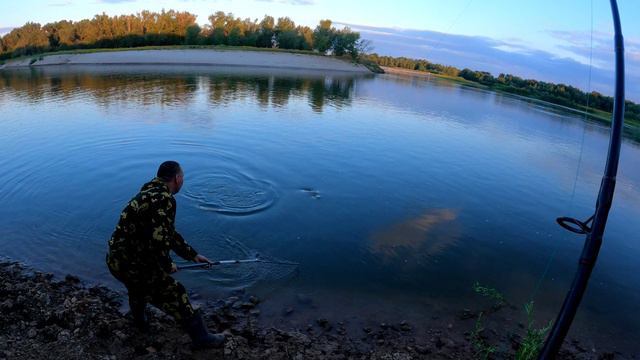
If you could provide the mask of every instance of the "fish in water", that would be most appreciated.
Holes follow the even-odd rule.
[[[321,198],[320,192],[318,190],[308,187],[304,187],[300,189],[303,192],[307,194],[314,199],[318,199]]]

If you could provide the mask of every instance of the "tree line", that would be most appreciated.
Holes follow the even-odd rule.
[[[576,108],[587,107],[607,112],[611,112],[613,108],[613,98],[594,91],[588,93],[570,85],[553,83],[523,78],[514,75],[501,73],[498,77],[494,77],[491,73],[483,71],[476,71],[466,68],[461,70],[455,67],[432,63],[423,59],[414,59],[402,57],[381,56],[375,53],[364,56],[366,60],[371,61],[381,66],[395,67],[413,70],[460,77],[466,80],[484,85],[492,89],[499,90],[545,101],[564,106]],[[625,103],[625,119],[640,122],[640,105],[628,100]]]
[[[136,14],[115,16],[103,14],[79,21],[63,20],[43,25],[29,22],[0,38],[0,60],[52,51],[88,48],[126,48],[146,46],[179,45],[221,45],[306,50],[341,56],[348,55],[362,62],[459,77],[494,89],[539,99],[564,106],[575,107],[589,107],[608,112],[612,110],[613,98],[594,91],[588,94],[573,86],[520,78],[510,74],[500,74],[497,78],[487,72],[464,69],[433,63],[426,60],[368,54],[371,47],[368,41],[360,38],[360,34],[347,27],[336,29],[330,20],[321,20],[315,28],[297,25],[288,16],[276,19],[266,14],[262,20],[236,17],[232,13],[216,12],[208,17],[209,22],[201,27],[196,22],[196,15],[173,10],[157,12],[145,11]],[[640,122],[640,105],[627,100],[625,117]]]
[[[123,48],[166,45],[222,45],[307,50],[312,50],[324,54],[330,53],[337,56],[350,55],[355,59],[368,43],[360,38],[360,34],[347,27],[340,29],[333,28],[331,20],[321,20],[314,30],[306,26],[297,25],[288,17],[275,18],[266,14],[262,20],[236,17],[232,14],[218,11],[208,17],[209,23],[201,27],[196,22],[196,15],[173,10],[157,12],[145,11],[136,14],[116,16],[96,15],[91,19],[76,21],[63,20],[42,25],[30,22],[12,31],[0,38],[0,60],[52,51],[88,48]]]

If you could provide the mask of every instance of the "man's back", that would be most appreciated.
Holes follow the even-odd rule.
[[[109,242],[109,259],[115,269],[122,270],[143,270],[154,271],[160,262],[163,271],[170,269],[170,261],[168,252],[171,248],[170,239],[174,236],[175,200],[168,188],[160,179],[154,178],[153,180],[143,185],[139,193],[131,199],[122,212],[118,223]],[[169,268],[165,267],[167,260]]]

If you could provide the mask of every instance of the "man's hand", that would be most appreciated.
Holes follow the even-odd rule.
[[[170,273],[174,273],[177,272],[178,269],[176,264],[174,263],[172,263]]]
[[[210,263],[211,261],[209,259],[202,255],[199,254],[194,257],[193,261],[197,263]]]

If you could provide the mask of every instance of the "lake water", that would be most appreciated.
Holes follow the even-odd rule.
[[[299,262],[297,272],[285,266],[263,265],[231,266],[214,270],[180,272],[175,276],[206,301],[242,288],[265,298],[261,321],[300,327],[320,316],[356,324],[405,319],[428,326],[446,324],[462,308],[472,308],[479,301],[471,286],[476,282],[499,289],[511,303],[519,307],[533,298],[539,321],[554,319],[574,274],[584,238],[564,231],[554,222],[557,216],[589,217],[593,211],[608,148],[608,129],[567,111],[503,95],[463,87],[449,82],[388,75],[363,77],[290,71],[151,66],[127,67],[83,67],[79,66],[0,72],[0,254],[48,272],[76,274],[86,280],[121,288],[109,275],[103,260],[108,240],[123,206],[155,172],[160,162],[174,158],[185,169],[185,184],[178,196],[177,227],[190,244],[211,259],[245,258],[260,252],[263,257]],[[600,257],[570,336],[579,337],[589,346],[640,354],[636,342],[640,337],[640,240],[640,146],[627,139],[623,144],[617,187]],[[295,309],[290,316],[281,315],[286,308]]]

